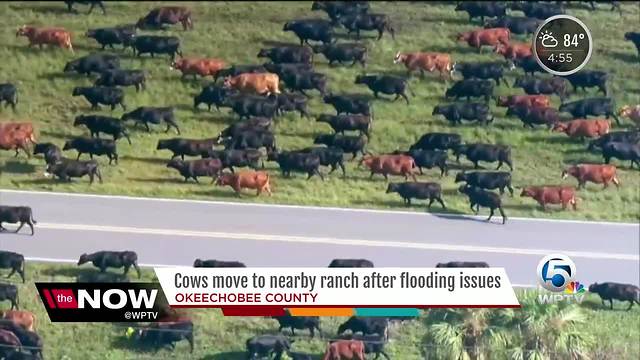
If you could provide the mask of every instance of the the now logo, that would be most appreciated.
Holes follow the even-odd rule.
[[[111,309],[122,309],[129,304],[136,309],[152,309],[154,305],[158,293],[157,289],[148,290],[142,289],[138,290],[130,289],[126,291],[119,289],[110,289],[103,292],[99,289],[94,289],[91,294],[88,290],[82,289],[78,289],[78,300],[77,304],[78,308],[83,309],[90,305],[91,308],[98,309],[104,307]],[[142,306],[144,302],[144,307]]]

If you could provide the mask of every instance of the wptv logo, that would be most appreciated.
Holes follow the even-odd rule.
[[[586,291],[583,285],[574,280],[576,273],[576,268],[575,264],[568,256],[560,254],[553,254],[544,257],[538,264],[537,273],[538,281],[540,285],[552,293],[540,293],[538,296],[538,302],[542,304],[551,304],[564,301],[564,302],[581,304],[584,300],[586,295]]]
[[[39,294],[52,322],[122,322],[157,321],[167,314],[169,307],[159,284],[153,283],[36,283]]]

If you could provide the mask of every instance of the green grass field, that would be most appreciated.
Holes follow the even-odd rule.
[[[224,317],[219,310],[188,310],[187,315],[193,318],[194,324],[195,349],[193,355],[188,355],[189,346],[185,341],[178,343],[175,352],[161,350],[156,353],[141,350],[124,336],[125,330],[124,325],[100,323],[51,323],[36,291],[33,281],[75,281],[75,275],[79,272],[74,264],[56,265],[37,263],[27,263],[27,283],[19,285],[21,308],[34,312],[37,317],[37,331],[43,338],[45,344],[44,355],[45,359],[139,359],[143,358],[164,359],[192,359],[237,360],[244,359],[245,341],[253,335],[277,332],[277,321],[258,317]],[[588,320],[583,326],[585,333],[598,339],[592,353],[608,351],[617,355],[616,359],[636,359],[640,353],[640,344],[636,341],[640,335],[640,307],[636,306],[629,312],[624,311],[626,304],[616,303],[614,311],[603,309],[597,296],[590,294],[581,306]],[[399,360],[423,359],[427,357],[423,345],[428,332],[428,314],[423,314],[418,321],[405,323],[392,329],[388,352],[391,358]],[[297,332],[293,350],[320,354],[324,349],[325,341],[317,338],[311,341],[306,331]],[[320,325],[326,337],[331,337],[338,326],[346,318],[323,318]],[[142,281],[151,281],[155,278],[151,269],[143,269]],[[87,266],[79,271],[96,271]]]
[[[80,15],[66,14],[63,3],[3,2],[0,7],[4,19],[0,28],[1,80],[18,84],[20,101],[17,114],[8,109],[0,109],[0,120],[31,120],[35,122],[41,142],[53,142],[60,145],[71,136],[87,135],[86,130],[71,126],[75,115],[91,113],[85,98],[70,96],[73,86],[88,86],[94,80],[79,76],[61,74],[66,62],[97,49],[97,44],[83,35],[87,28],[134,22],[153,6],[149,3],[108,3],[108,16],[101,16],[99,9],[89,16],[83,6]],[[158,139],[176,136],[157,128],[151,134],[133,129],[133,147],[122,141],[118,150],[122,159],[118,166],[108,166],[105,158],[100,158],[106,183],[89,186],[87,178],[67,185],[44,177],[43,159],[13,158],[11,152],[0,152],[0,187],[6,188],[205,199],[377,208],[402,208],[402,200],[396,195],[385,194],[386,183],[381,176],[369,181],[367,173],[350,161],[346,180],[334,173],[325,183],[316,178],[306,182],[302,174],[286,180],[280,176],[275,163],[268,163],[267,168],[273,175],[274,197],[255,198],[252,194],[238,200],[229,188],[216,188],[208,184],[184,184],[178,174],[164,166],[170,154],[155,150]],[[422,134],[431,131],[453,131],[461,133],[465,141],[509,144],[514,147],[514,186],[553,184],[576,184],[573,179],[561,180],[560,174],[564,165],[581,162],[602,162],[599,154],[586,152],[586,144],[542,129],[525,130],[517,119],[505,119],[503,108],[496,109],[496,121],[488,127],[469,124],[453,128],[443,118],[431,116],[433,106],[444,102],[443,95],[449,85],[432,74],[423,79],[413,77],[410,84],[416,94],[408,107],[402,101],[375,100],[374,107],[376,118],[369,150],[376,154],[406,148]],[[195,15],[195,31],[184,32],[177,26],[163,34],[179,35],[185,56],[215,56],[233,63],[262,63],[255,57],[260,48],[272,46],[274,42],[296,42],[295,35],[281,31],[283,23],[293,18],[320,17],[322,13],[310,11],[310,3],[261,2],[237,4],[219,2],[190,4]],[[456,61],[495,60],[501,58],[487,49],[481,55],[454,39],[457,32],[473,29],[477,25],[469,25],[465,13],[455,13],[452,5],[383,2],[373,4],[373,10],[390,14],[397,29],[396,42],[387,36],[376,42],[371,32],[364,40],[370,50],[370,63],[365,72],[404,74],[404,66],[392,64],[396,51],[441,51],[451,53]],[[122,68],[145,69],[151,74],[147,91],[136,93],[133,88],[126,88],[126,102],[130,109],[144,105],[175,106],[184,137],[199,138],[216,136],[233,119],[226,109],[221,112],[192,111],[192,98],[209,79],[181,81],[179,72],[170,71],[168,57],[134,59],[130,52],[115,51],[122,56]],[[639,103],[638,62],[632,43],[623,40],[623,33],[634,29],[640,16],[640,5],[636,2],[623,4],[624,17],[603,7],[596,12],[570,7],[569,12],[585,22],[593,34],[595,49],[588,68],[607,70],[612,76],[610,90],[619,105]],[[640,179],[637,170],[628,170],[628,163],[615,162],[620,166],[621,189],[603,189],[593,183],[580,192],[577,212],[554,209],[545,213],[530,198],[505,198],[507,215],[597,220],[634,221],[640,219]],[[59,49],[27,49],[27,39],[15,37],[16,28],[24,24],[62,26],[74,32],[75,54]],[[290,114],[278,119],[275,129],[280,148],[293,149],[309,146],[316,134],[331,132],[328,126]],[[335,93],[370,93],[367,88],[354,85],[352,80],[363,71],[358,67],[337,67],[331,70],[322,56],[317,56],[316,68],[330,77],[329,89]],[[467,199],[457,193],[453,179],[455,172],[440,180],[435,169],[420,177],[420,181],[438,181],[442,183],[449,211],[468,213]],[[310,107],[312,114],[334,111],[315,94]],[[496,94],[518,94],[523,92],[501,85]],[[111,112],[105,108],[100,113],[121,116],[121,109]],[[579,94],[571,99],[597,95],[594,88],[589,94]],[[511,84],[519,71],[508,76]],[[423,211],[424,205],[415,205],[414,210]],[[464,167],[471,166],[466,160],[461,160]],[[628,119],[622,129],[631,127]]]

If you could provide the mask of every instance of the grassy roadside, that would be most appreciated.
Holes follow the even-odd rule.
[[[0,72],[0,81],[13,81],[19,86],[20,100],[17,115],[4,108],[0,110],[0,119],[30,119],[37,125],[40,141],[50,141],[61,145],[69,136],[85,134],[82,129],[71,127],[75,115],[90,112],[84,99],[70,96],[73,86],[89,85],[90,80],[80,76],[65,76],[61,71],[67,61],[96,49],[96,44],[82,35],[87,28],[133,22],[153,6],[148,3],[108,3],[108,16],[102,16],[99,10],[90,15],[70,15],[64,12],[64,4],[37,2],[2,2],[0,8],[4,20],[0,26],[0,55],[4,59]],[[106,183],[89,186],[87,180],[64,184],[43,177],[43,159],[13,158],[10,152],[0,152],[0,184],[2,188],[166,197],[373,208],[402,208],[402,201],[395,195],[385,193],[386,183],[381,177],[368,180],[368,174],[351,161],[346,180],[335,174],[323,183],[318,179],[307,181],[300,175],[285,180],[278,173],[275,164],[269,163],[267,168],[273,175],[274,197],[255,198],[252,194],[238,200],[230,190],[207,185],[184,184],[177,174],[164,166],[169,154],[155,150],[157,140],[175,135],[133,130],[133,146],[119,143],[121,162],[118,166],[109,166],[100,158]],[[442,95],[449,84],[428,75],[426,79],[412,78],[411,85],[416,94],[409,105],[381,100],[374,101],[376,120],[369,150],[377,154],[408,147],[423,133],[431,131],[453,131],[461,133],[466,141],[510,144],[514,146],[514,185],[574,184],[574,180],[560,180],[562,166],[578,162],[601,162],[599,155],[586,152],[584,144],[545,130],[524,130],[518,120],[504,118],[504,109],[496,109],[496,121],[490,126],[465,125],[452,128],[443,118],[430,116],[433,107],[443,101]],[[216,56],[234,63],[257,63],[257,50],[277,42],[295,42],[293,35],[282,31],[282,23],[294,18],[323,16],[310,10],[310,3],[261,2],[236,4],[217,3],[188,3],[195,15],[195,31],[183,32],[177,27],[165,33],[180,36],[186,56]],[[448,51],[456,61],[499,59],[487,50],[481,55],[453,40],[455,33],[476,27],[468,24],[466,14],[453,12],[453,5],[381,2],[373,4],[374,10],[389,14],[396,24],[398,36],[395,42],[386,36],[378,43],[370,36],[364,40],[370,48],[370,62],[366,73],[405,73],[400,66],[392,64],[393,55],[399,50]],[[206,80],[181,81],[178,73],[169,71],[167,58],[133,58],[128,51],[122,54],[122,68],[143,68],[151,74],[147,91],[138,93],[127,87],[125,100],[130,108],[143,105],[174,106],[184,137],[213,137],[232,120],[225,110],[219,113],[191,110],[192,97]],[[570,8],[569,12],[583,20],[592,31],[596,49],[588,68],[607,70],[612,76],[611,91],[619,105],[639,103],[637,61],[633,44],[623,40],[624,32],[632,30],[640,14],[639,3],[624,3],[624,17],[603,9],[594,12],[581,8]],[[640,219],[640,176],[625,163],[620,168],[621,189],[603,189],[592,184],[580,192],[579,211],[541,210],[532,200],[518,197],[504,198],[508,216],[523,216],[596,220],[635,221]],[[76,55],[57,49],[28,49],[24,38],[15,38],[15,29],[25,23],[40,25],[62,26],[73,31]],[[276,126],[279,146],[288,149],[310,146],[313,136],[330,131],[325,125],[291,114],[278,119]],[[330,70],[322,56],[317,56],[316,69],[330,76],[329,88],[334,92],[368,93],[367,89],[353,84],[353,78],[363,70],[359,68],[337,67]],[[467,199],[456,192],[453,175],[441,180],[433,169],[420,177],[421,181],[442,182],[445,200],[451,212],[468,213]],[[311,101],[310,112],[314,114],[332,111],[315,95]],[[521,93],[502,85],[497,94]],[[424,205],[415,205],[413,210],[424,211]],[[119,117],[123,111],[118,109],[112,114]],[[575,99],[588,96],[580,93]]]
[[[224,317],[219,310],[203,309],[189,310],[188,314],[193,318],[195,329],[195,349],[193,355],[189,355],[187,342],[179,342],[175,351],[142,352],[126,339],[124,328],[114,324],[98,323],[51,323],[35,289],[34,282],[75,281],[75,276],[78,272],[75,265],[48,264],[29,262],[26,267],[27,283],[19,285],[21,308],[34,312],[37,317],[37,331],[43,337],[45,345],[44,357],[48,359],[177,359],[239,360],[244,358],[245,340],[257,334],[277,332],[277,324],[274,320],[256,317],[246,318]],[[627,305],[617,304],[613,311],[601,307],[599,297],[589,294],[582,306],[588,320],[584,327],[585,332],[597,339],[596,347],[601,351],[611,349],[620,352],[626,349],[625,356],[617,359],[636,359],[640,353],[640,344],[636,341],[640,336],[640,307],[636,306],[629,312],[622,310]],[[418,321],[404,323],[392,330],[390,343],[387,350],[392,359],[412,360],[424,359],[423,344],[428,331],[427,316],[423,315]],[[296,338],[294,350],[320,354],[324,348],[324,341],[319,339],[310,340],[304,331]],[[321,326],[326,336],[331,336],[343,318],[322,318]],[[151,281],[155,278],[151,269],[143,269],[142,281]],[[94,271],[88,267],[79,271]]]

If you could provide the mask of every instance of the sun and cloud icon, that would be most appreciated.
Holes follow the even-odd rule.
[[[545,30],[538,36],[541,41],[542,46],[546,48],[554,48],[559,45],[558,44],[558,40],[553,36],[553,33],[547,30]]]

